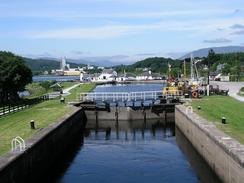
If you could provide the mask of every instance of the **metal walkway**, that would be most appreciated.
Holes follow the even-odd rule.
[[[162,98],[168,99],[169,98],[180,98],[184,95],[182,94],[177,95],[167,94],[168,95],[163,95],[162,91],[144,91],[142,92],[95,92],[85,93],[81,93],[77,96],[77,100],[80,101],[105,101],[116,102],[135,101],[143,101],[152,100],[154,101],[159,100]]]

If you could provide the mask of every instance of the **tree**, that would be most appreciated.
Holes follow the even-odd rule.
[[[55,81],[43,81],[41,82],[40,83],[41,88],[42,86],[47,92],[49,88],[50,90],[50,86],[56,83]]]
[[[2,52],[1,50],[0,55],[0,101],[1,103],[5,101],[11,100],[15,100],[19,98],[18,96],[18,92],[24,90],[27,84],[32,82],[32,73],[30,69],[26,66],[22,57],[17,56],[9,52]]]
[[[218,59],[216,54],[215,53],[213,49],[210,49],[208,55],[207,59],[208,59],[210,66],[214,64]]]

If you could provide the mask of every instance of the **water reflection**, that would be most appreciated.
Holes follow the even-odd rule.
[[[165,84],[161,83],[152,84],[148,83],[137,83],[139,84],[134,83],[132,84],[119,84],[113,85],[111,84],[99,85],[95,88],[94,92],[133,92],[150,91],[161,91]]]
[[[117,123],[114,121],[88,121],[84,135],[84,144],[66,171],[57,181],[64,182],[114,182],[120,183],[125,182],[153,182],[181,182],[186,183],[199,182],[194,171],[189,165],[184,156],[176,144],[174,135],[175,135],[174,125],[170,124],[167,124],[163,121],[135,121],[129,122],[123,121]]]
[[[187,138],[184,135],[177,127],[176,129],[176,140],[179,146],[183,152],[187,157],[187,158],[191,165],[197,173],[200,180],[204,183],[220,183],[222,182],[218,177],[211,169],[210,167],[206,162],[194,148]]]
[[[70,156],[59,163],[58,168],[58,172],[53,180],[56,182],[87,182],[91,183],[102,182],[114,182],[118,183],[127,182],[138,182],[142,183],[151,182],[179,182],[192,183],[198,182],[209,183],[220,182],[218,178],[213,173],[187,140],[175,126],[159,120],[151,120],[149,121],[134,121],[130,122],[122,121],[117,123],[114,121],[88,121],[84,135],[84,143],[77,144]]]
[[[102,139],[109,140],[113,140],[113,139],[130,141],[131,140],[141,140],[162,139],[167,138],[176,136],[175,135],[175,128],[174,123],[166,123],[165,121],[159,120],[154,120],[140,121],[142,120],[128,122],[124,121],[118,122],[114,121],[89,121],[86,128],[85,133],[85,137],[91,139],[97,140]]]

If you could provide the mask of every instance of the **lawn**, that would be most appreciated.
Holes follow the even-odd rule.
[[[72,112],[70,106],[66,104],[60,104],[60,102],[57,98],[56,100],[51,100],[43,102],[32,107],[19,112],[0,117],[0,156],[6,153],[10,150],[11,146],[10,144],[12,139],[17,136],[21,136],[22,138],[27,139],[38,133],[38,129],[44,128],[53,123],[59,119],[66,114]],[[77,93],[82,92],[89,92],[95,88],[95,84],[85,84],[70,91],[72,93],[66,97],[66,102],[74,101],[76,99]],[[29,124],[31,120],[35,120],[36,130],[31,130]]]
[[[38,97],[47,93],[53,92],[51,88],[47,90],[46,90],[39,84],[42,82],[34,82],[30,84],[29,83],[26,87],[26,90],[30,92],[31,95],[25,98],[33,98]],[[76,84],[78,84],[78,82],[76,81],[68,81],[66,82],[59,82],[63,88],[64,89],[68,88]]]
[[[240,102],[233,98],[228,96],[208,96],[210,97],[205,97],[201,99],[199,99],[193,100],[192,104],[195,111],[201,116],[205,118],[210,121],[214,122],[218,128],[219,128],[243,144],[244,144],[244,102]],[[221,121],[222,116],[226,118],[227,124],[222,124]],[[201,106],[201,110],[197,110],[197,106]]]

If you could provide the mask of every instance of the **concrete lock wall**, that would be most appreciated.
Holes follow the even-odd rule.
[[[176,106],[175,113],[175,122],[177,126],[183,133],[188,139],[199,153],[206,161],[212,169],[219,177],[223,182],[230,183],[243,183],[244,179],[244,146],[221,131],[213,124],[200,117],[196,114],[189,111],[187,112],[185,106],[181,105],[182,106]]]
[[[126,121],[139,120],[144,120],[144,115],[146,118],[147,119],[164,119],[165,117],[165,113],[156,114],[151,112],[151,110],[147,110],[143,111],[142,109],[136,110],[134,110],[130,107],[118,107],[117,111],[118,113],[118,120]],[[110,110],[110,112],[104,111],[97,111],[97,119],[100,120],[116,120],[116,107],[111,107]],[[85,111],[86,115],[88,120],[96,120],[96,112],[94,111]],[[169,121],[174,121],[174,113],[167,113],[167,119],[169,119]]]
[[[86,118],[85,114],[82,110],[78,108],[74,108],[74,112],[70,115],[66,115],[61,121],[55,123],[44,129],[40,130],[37,135],[27,141],[26,140],[27,149],[23,152],[12,152],[0,158],[0,183],[11,182],[40,182],[41,179],[50,174],[53,170],[49,169],[57,162],[58,158],[62,157],[75,139],[83,132],[83,128],[86,122]]]

